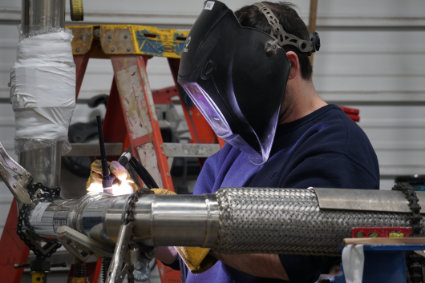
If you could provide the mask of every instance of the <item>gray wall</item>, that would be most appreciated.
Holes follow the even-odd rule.
[[[318,30],[322,40],[322,48],[315,58],[313,79],[320,94],[328,102],[360,109],[360,126],[365,130],[377,152],[381,171],[381,189],[390,189],[395,175],[410,174],[425,174],[425,67],[425,0],[377,0],[373,1],[321,0],[318,7]],[[176,28],[189,29],[202,7],[202,1],[197,0],[175,1],[170,0],[154,1],[127,0],[117,1],[90,0],[84,2],[85,14],[85,23],[127,23],[152,25],[163,28]],[[3,0],[0,4],[0,141],[13,153],[14,117],[9,102],[9,71],[15,60],[18,37],[17,27],[20,17],[20,1],[12,0]],[[108,93],[112,76],[112,69],[109,61],[99,60],[91,60],[81,91],[81,98],[87,98],[100,93]],[[152,89],[169,86],[173,83],[165,59],[156,58],[149,61],[148,69]],[[0,232],[7,214],[11,197],[4,185],[0,183]],[[295,1],[301,16],[307,21],[309,0]],[[73,122],[88,120],[87,108],[79,104]],[[254,1],[228,1],[229,6],[234,9]]]

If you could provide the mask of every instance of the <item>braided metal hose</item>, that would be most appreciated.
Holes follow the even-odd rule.
[[[351,237],[351,231],[353,227],[404,227],[409,226],[409,215],[405,213],[397,213],[362,211],[320,210],[316,193],[312,190],[281,189],[271,188],[248,188],[244,189],[224,188],[216,193],[220,214],[218,236],[214,249],[223,252],[253,253],[258,252],[275,252],[289,254],[324,255],[340,255],[339,247],[344,238]]]

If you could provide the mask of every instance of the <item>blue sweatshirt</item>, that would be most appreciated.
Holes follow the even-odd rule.
[[[261,165],[255,165],[250,162],[246,154],[227,144],[219,152],[208,158],[203,167],[194,188],[194,194],[214,193],[221,187],[266,187],[289,188],[304,188],[313,187],[379,189],[379,169],[376,155],[365,133],[336,105],[327,105],[298,120],[278,126],[274,142],[269,160]],[[328,257],[310,256],[280,255],[280,259],[286,271],[291,282],[315,282],[320,274],[328,272],[330,266],[338,263],[338,259]],[[281,281],[255,277],[234,269],[219,261],[208,270],[200,274],[193,274],[181,263],[181,269],[183,282],[191,283],[196,282],[283,282]]]

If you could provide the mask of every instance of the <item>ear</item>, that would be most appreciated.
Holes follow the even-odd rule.
[[[291,66],[290,72],[289,75],[288,80],[294,79],[296,77],[300,74],[300,67],[299,60],[297,54],[293,51],[289,51],[285,53]]]

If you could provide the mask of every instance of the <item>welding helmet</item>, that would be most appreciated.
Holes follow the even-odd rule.
[[[203,10],[191,29],[186,40],[181,57],[178,75],[178,82],[201,112],[217,135],[233,146],[247,153],[252,163],[259,164],[264,163],[269,156],[278,122],[280,109],[284,98],[286,85],[290,69],[290,64],[283,49],[279,43],[279,35],[283,35],[281,30],[276,37],[256,29],[241,26],[233,12],[222,3],[218,1],[206,1]],[[256,3],[262,5],[259,9],[266,7],[260,3]],[[279,27],[283,29],[278,22]]]

